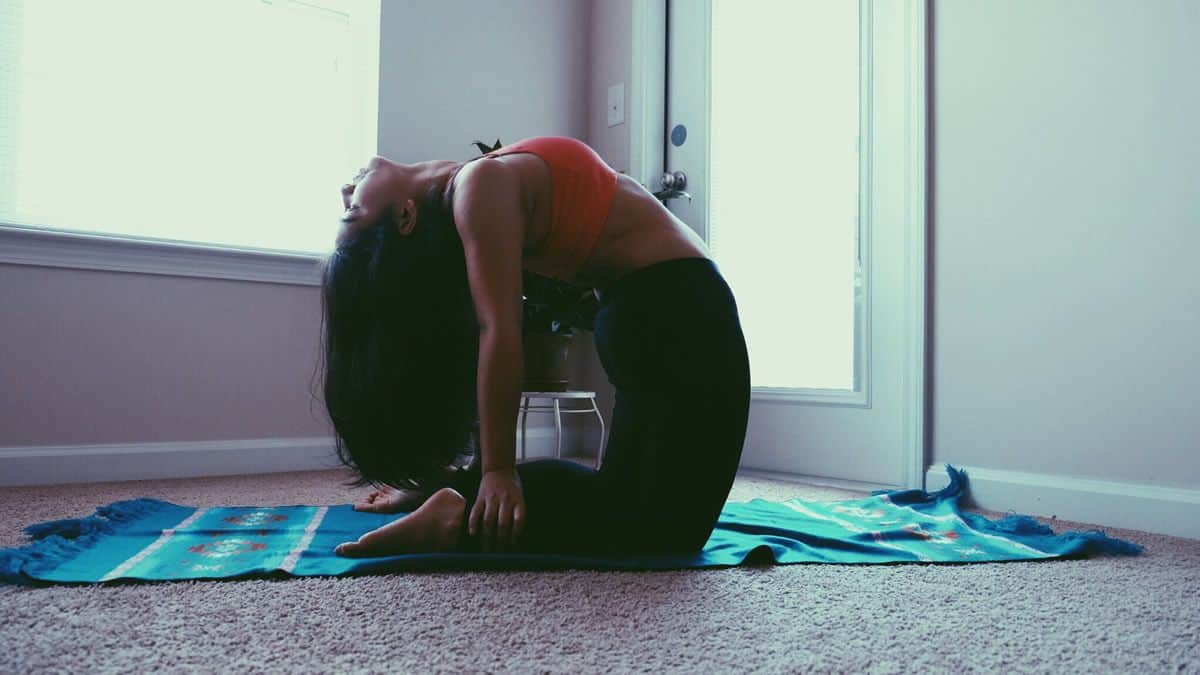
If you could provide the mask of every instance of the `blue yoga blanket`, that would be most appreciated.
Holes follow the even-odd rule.
[[[1050,528],[1027,516],[1011,515],[998,522],[960,510],[958,503],[966,487],[966,474],[947,465],[952,481],[946,489],[932,494],[919,490],[885,491],[864,499],[830,502],[752,500],[727,504],[709,541],[700,553],[681,555],[586,556],[507,553],[441,553],[353,559],[336,556],[332,549],[400,516],[355,512],[352,506],[189,507],[152,499],[121,501],[99,508],[94,516],[31,525],[25,530],[34,540],[26,547],[0,550],[0,580],[12,583],[82,583],[123,579],[146,580],[209,579],[260,576],[333,576],[419,569],[667,569],[735,566],[745,563],[961,563],[1062,558],[1106,554],[1138,555],[1142,547],[1095,531],[1054,534]]]

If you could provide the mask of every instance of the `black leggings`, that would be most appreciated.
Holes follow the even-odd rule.
[[[597,471],[567,460],[541,459],[517,465],[527,506],[526,531],[519,549],[538,552],[623,554],[699,551],[705,544],[725,503],[739,464],[746,432],[750,397],[749,363],[734,296],[714,263],[706,258],[685,258],[655,264],[628,274],[604,289],[594,331],[597,352],[617,395],[602,467]],[[478,474],[459,488],[472,503],[478,488]]]

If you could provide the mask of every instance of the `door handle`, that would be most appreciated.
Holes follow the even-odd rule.
[[[654,197],[664,202],[670,199],[685,198],[689,201],[693,199],[691,195],[684,190],[687,184],[687,176],[683,171],[665,172],[660,179],[661,184],[663,189],[658,192],[654,193]]]
[[[682,171],[677,171],[673,172],[667,172],[663,174],[660,180],[662,186],[664,190],[684,190],[687,185],[687,175]]]

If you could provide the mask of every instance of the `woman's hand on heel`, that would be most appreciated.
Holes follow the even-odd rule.
[[[482,477],[477,497],[469,518],[468,533],[471,537],[482,536],[481,546],[484,552],[509,550],[519,539],[524,530],[526,506],[518,474],[515,468],[510,469],[486,471]]]

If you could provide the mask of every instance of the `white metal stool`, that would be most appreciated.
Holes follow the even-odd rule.
[[[526,426],[528,412],[553,412],[555,417],[556,443],[556,458],[561,458],[562,433],[561,414],[595,413],[600,423],[600,444],[596,457],[596,468],[599,469],[602,459],[606,437],[604,421],[595,401],[595,391],[565,391],[563,392],[523,392],[521,423],[522,434],[521,455],[523,461],[526,457]],[[563,409],[560,405],[561,400],[583,400],[584,398],[590,403],[590,408]],[[530,399],[543,399],[552,400],[552,405],[530,405]]]

